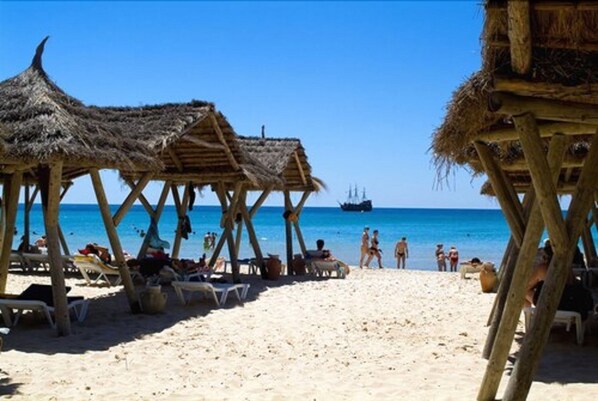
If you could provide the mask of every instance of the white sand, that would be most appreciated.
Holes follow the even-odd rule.
[[[155,316],[130,314],[121,288],[86,287],[81,279],[68,279],[72,294],[93,298],[87,320],[83,324],[73,323],[73,336],[59,339],[43,320],[24,319],[5,339],[4,350],[0,356],[0,393],[18,399],[53,400],[139,400],[158,399],[181,400],[371,400],[474,400],[487,362],[480,357],[487,332],[485,325],[494,295],[481,293],[478,279],[461,280],[458,274],[387,270],[354,271],[346,280],[320,280],[304,277],[296,281],[286,277],[276,282],[263,281],[255,277],[246,279],[253,285],[245,304],[230,300],[224,308],[217,309],[210,301],[198,299],[188,306],[179,305],[171,288],[164,288],[169,297],[166,313]],[[598,393],[598,329],[586,336],[587,346],[577,347],[573,334],[555,328],[529,396],[529,400],[595,400]],[[8,292],[19,293],[31,282],[49,283],[49,277],[9,275]],[[502,394],[507,378],[505,373],[498,396]],[[518,338],[524,332],[521,323]]]

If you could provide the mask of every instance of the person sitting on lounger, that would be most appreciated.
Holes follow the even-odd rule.
[[[314,251],[308,251],[306,256],[308,259],[325,261],[336,262],[345,270],[345,274],[349,274],[350,269],[348,265],[334,257],[329,249],[324,249],[325,243],[323,239],[318,239],[316,242],[317,249]]]

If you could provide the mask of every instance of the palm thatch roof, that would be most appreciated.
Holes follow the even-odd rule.
[[[237,140],[242,150],[255,159],[267,167],[283,180],[283,185],[276,188],[280,190],[301,191],[318,191],[325,188],[325,184],[319,179],[311,175],[312,169],[300,140],[295,138],[274,138],[248,137],[240,136]]]
[[[582,105],[593,106],[598,104],[598,15],[598,4],[591,2],[565,2],[529,1],[529,25],[531,41],[529,73],[522,75],[514,71],[512,56],[517,42],[523,39],[512,34],[509,38],[509,18],[506,0],[486,0],[483,39],[483,69],[474,74],[455,91],[447,107],[447,114],[441,126],[434,133],[431,148],[440,179],[446,177],[451,169],[457,165],[465,166],[475,174],[481,173],[483,169],[473,145],[473,141],[482,141],[487,144],[502,167],[515,183],[529,173],[513,123],[508,115],[496,113],[496,94],[507,94],[527,102],[548,100],[564,107]],[[596,125],[538,113],[536,117],[541,135],[547,144],[550,136],[559,131],[572,137],[560,180],[577,176],[589,147],[589,140],[596,131]],[[564,188],[568,185],[563,181],[559,187]]]
[[[4,147],[0,159],[0,164],[17,164],[26,166],[34,166],[60,160],[64,162],[65,173],[71,178],[84,173],[89,167],[151,170],[161,168],[159,161],[151,156],[146,146],[129,137],[123,136],[111,125],[103,123],[94,109],[86,107],[83,103],[67,94],[51,81],[42,66],[42,55],[47,38],[45,38],[38,47],[30,67],[18,75],[0,83],[0,123],[4,125],[7,131],[3,133]]]
[[[167,104],[125,108],[101,107],[96,109],[102,116],[102,120],[111,125],[123,135],[149,146],[153,155],[160,160],[164,168],[154,175],[154,179],[168,181],[175,183],[193,183],[197,185],[213,184],[220,182],[227,184],[243,181],[250,186],[262,188],[272,185],[280,185],[281,181],[273,172],[241,150],[236,140],[237,135],[223,114],[216,111],[213,104],[195,100],[189,103]],[[140,176],[140,172],[120,170],[125,178],[136,178]]]

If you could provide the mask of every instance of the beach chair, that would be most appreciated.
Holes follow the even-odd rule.
[[[576,339],[578,346],[583,344],[587,320],[583,321],[580,312],[557,310],[552,324],[564,324],[567,332],[569,332],[572,324],[574,324],[576,328]],[[524,307],[525,328],[526,332],[529,330],[531,323],[532,317],[535,313],[536,309],[535,307]]]
[[[0,311],[6,326],[16,326],[23,312],[28,311],[41,313],[46,319],[52,328],[55,328],[55,323],[51,315],[56,311],[53,305],[52,287],[48,285],[32,284],[24,291],[18,295],[5,295],[0,300]],[[74,314],[77,321],[83,322],[87,315],[89,301],[81,297],[67,297],[68,310]],[[68,293],[70,288],[66,287]]]
[[[119,285],[122,280],[118,268],[102,261],[97,255],[93,254],[84,255],[76,254],[73,258],[73,263],[81,273],[88,285],[97,284],[102,279],[110,285]],[[98,274],[94,281],[89,277],[89,273]],[[117,277],[114,283],[111,282],[109,276],[115,276]],[[131,272],[131,276],[134,277],[138,275],[138,272]]]
[[[163,266],[160,272],[160,279],[168,282],[175,281],[181,281],[185,282],[189,281],[194,282],[205,282],[209,280],[214,272],[211,268],[204,270],[199,270],[195,272],[191,273],[181,273],[168,266]]]
[[[50,266],[50,259],[48,254],[38,253],[21,253],[20,255],[22,262],[23,270],[31,272],[32,271],[37,271],[41,269],[45,271],[49,270]],[[66,271],[70,271],[74,270],[74,266],[73,261],[71,256],[67,255],[62,255],[63,266]]]
[[[240,302],[246,298],[249,287],[249,284],[223,284],[217,283],[195,282],[173,281],[172,285],[180,302],[184,305],[189,304],[193,293],[196,292],[200,293],[214,300],[217,306],[220,306],[225,304],[229,294],[232,293]],[[184,292],[188,292],[189,294],[186,298]]]

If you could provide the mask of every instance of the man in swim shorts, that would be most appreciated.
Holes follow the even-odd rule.
[[[400,241],[396,243],[395,250],[395,256],[397,259],[397,269],[405,269],[406,262],[406,258],[408,258],[408,247],[406,239],[406,237],[402,237]]]

